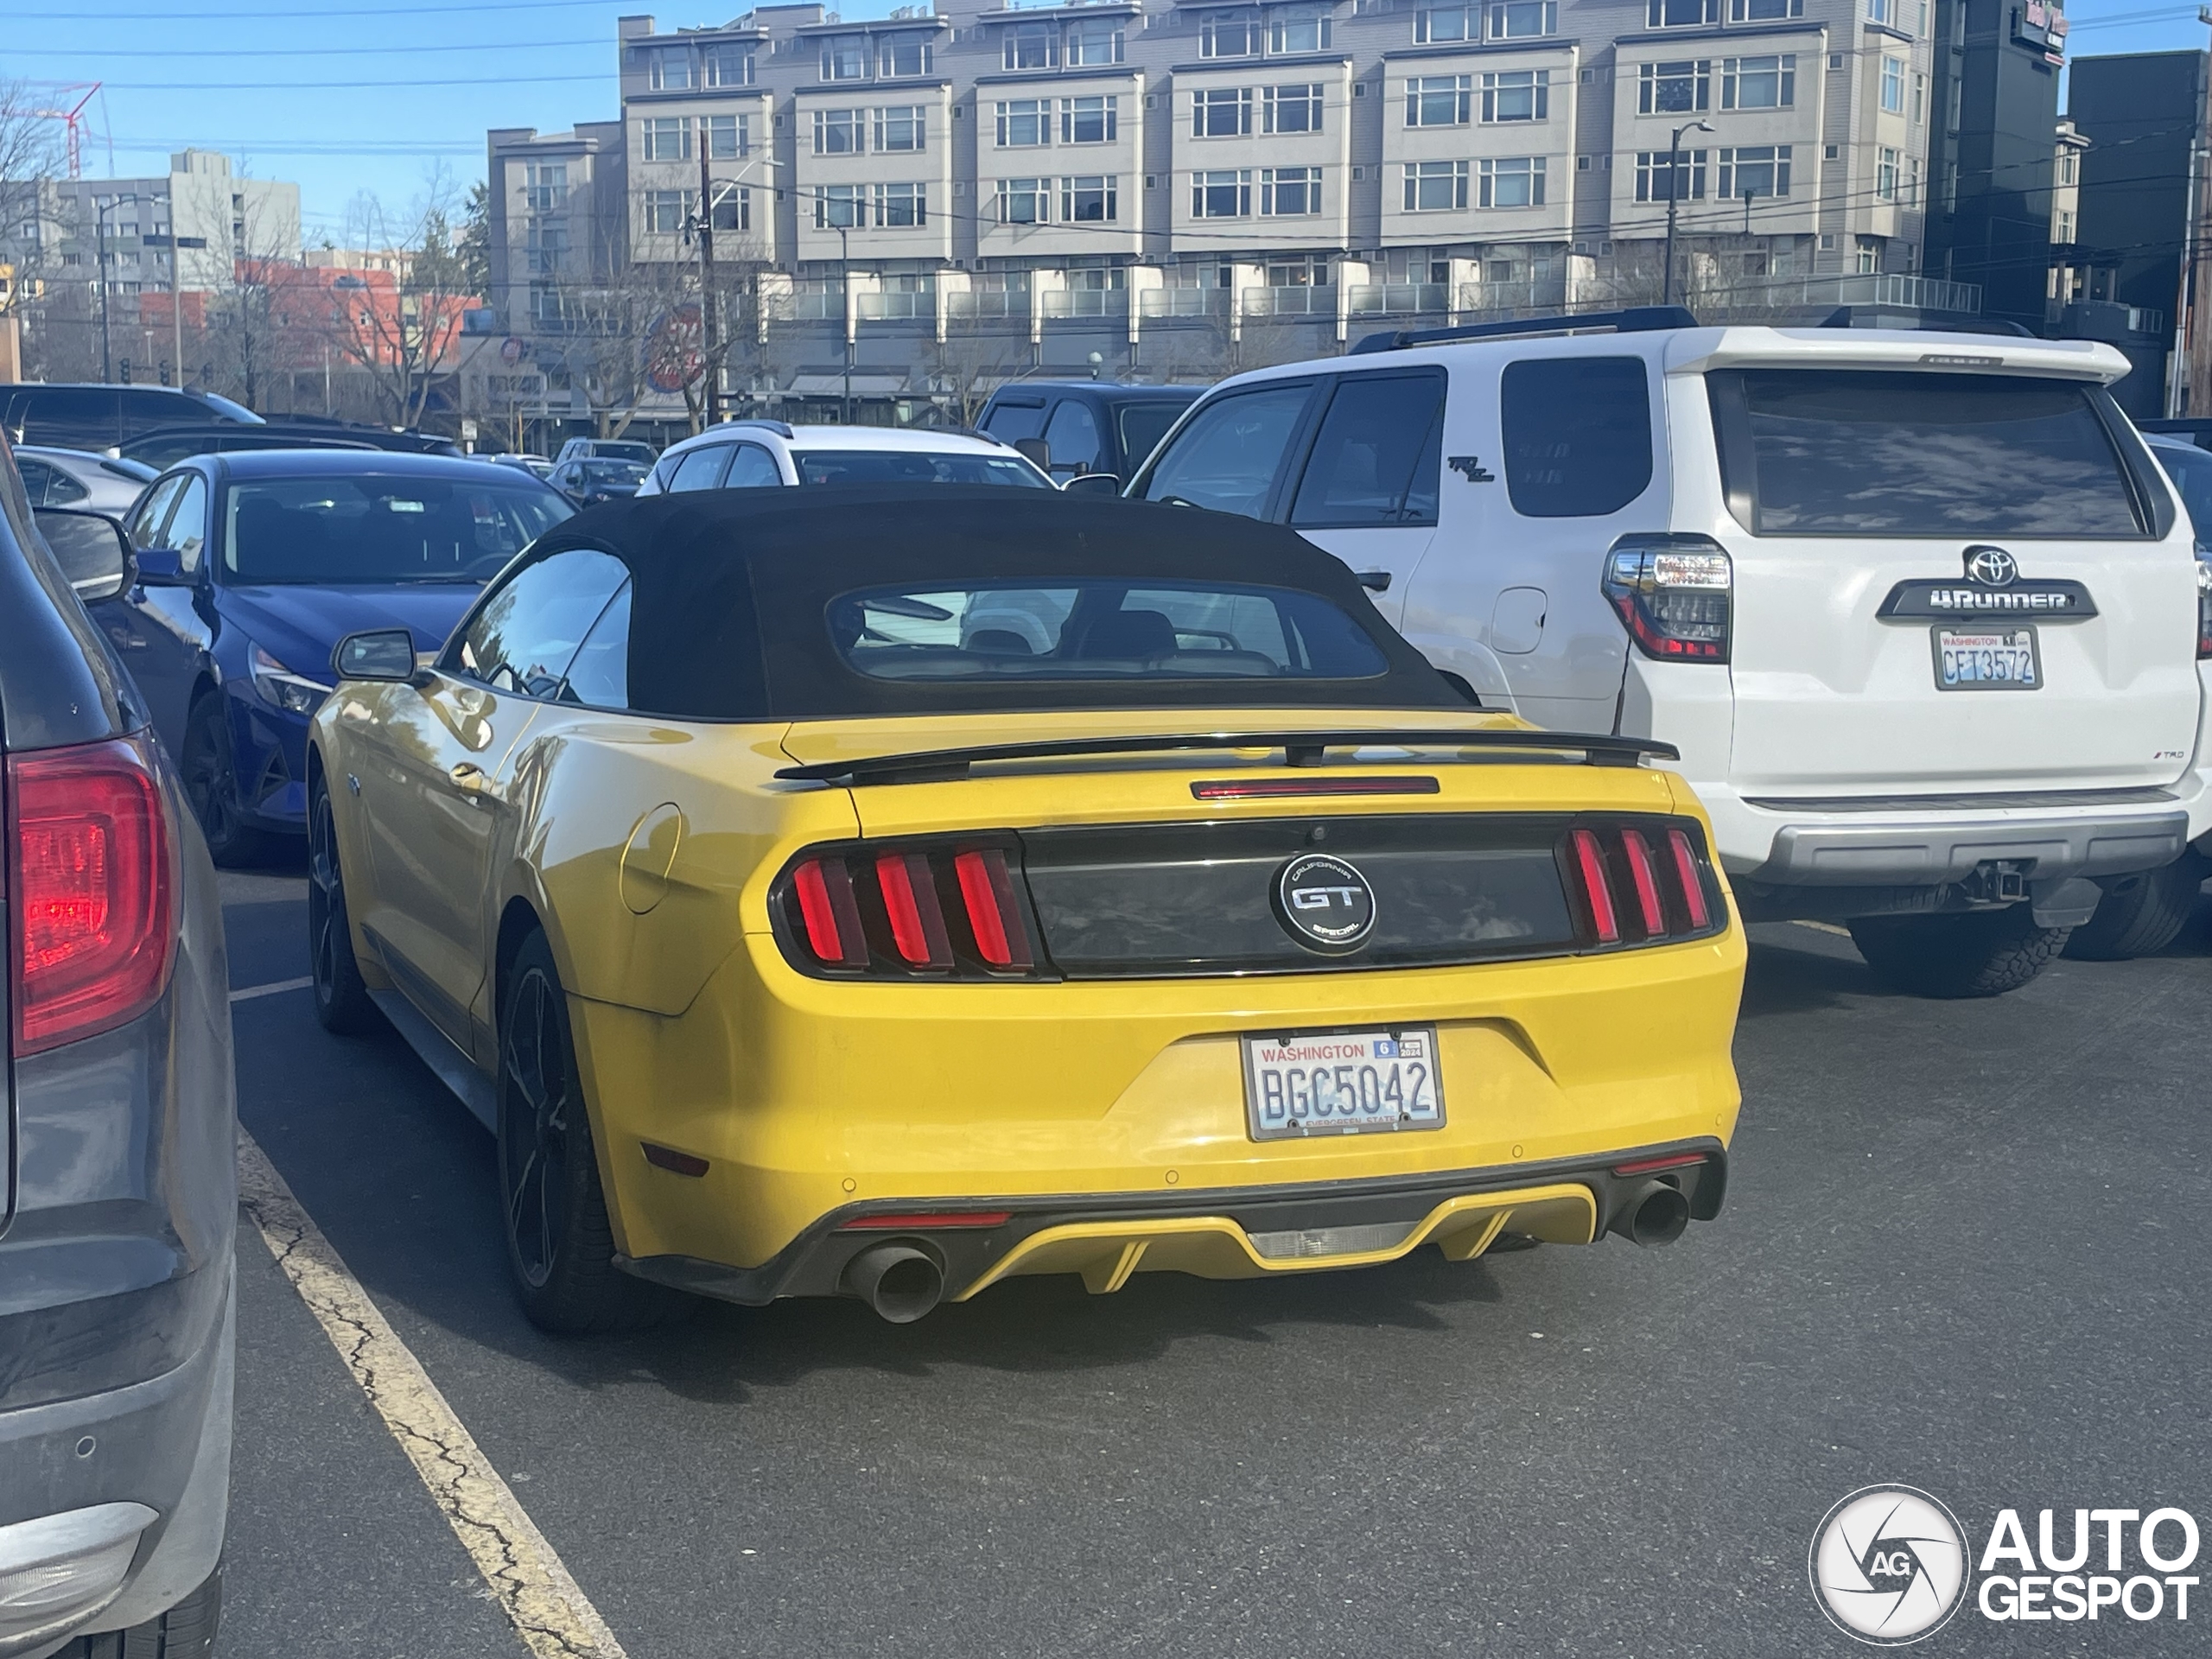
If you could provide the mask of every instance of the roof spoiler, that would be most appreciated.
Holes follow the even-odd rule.
[[[1351,347],[1351,354],[1363,354],[1473,340],[1532,335],[1603,332],[1633,333],[1700,327],[1694,314],[1680,305],[1631,307],[1611,312],[1569,313],[1502,321],[1462,325],[1435,329],[1390,331],[1367,335]]]

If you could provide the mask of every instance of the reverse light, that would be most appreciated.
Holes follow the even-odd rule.
[[[1579,823],[1568,830],[1562,850],[1563,862],[1581,899],[1588,940],[1601,946],[1668,943],[1713,932],[1718,915],[1712,895],[1713,874],[1700,840],[1679,823],[1662,819]]]
[[[1601,585],[1641,652],[1654,659],[1722,664],[1728,662],[1732,599],[1732,563],[1726,551],[1710,537],[1687,534],[1623,536],[1608,553]]]
[[[126,1025],[152,1006],[163,993],[172,964],[176,852],[156,773],[143,735],[13,755],[7,761],[14,1053],[21,1057]]]
[[[931,843],[865,843],[810,850],[788,869],[772,898],[785,957],[803,970],[894,978],[931,976],[999,978],[1035,976],[1039,955],[1015,865],[1005,847]]]
[[[251,682],[264,700],[287,711],[303,715],[312,715],[327,695],[330,688],[293,671],[257,644],[249,652]]]

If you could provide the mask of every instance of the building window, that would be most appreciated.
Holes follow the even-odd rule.
[[[996,105],[996,143],[1000,148],[1037,147],[1050,143],[1052,100],[1039,99],[1001,101]]]
[[[1636,200],[1639,201],[1660,201],[1703,199],[1706,194],[1707,151],[1700,149],[1680,151],[1680,166],[1674,165],[1668,152],[1638,152]]]
[[[1261,29],[1257,16],[1243,12],[1213,12],[1205,14],[1201,23],[1201,55],[1206,58],[1249,56],[1260,50]]]
[[[1880,24],[1896,26],[1900,0],[1866,0],[1866,16],[1870,21]]]
[[[1323,130],[1323,86],[1313,82],[1268,86],[1263,92],[1263,131],[1272,134],[1319,132]]]
[[[1545,200],[1545,158],[1538,157],[1484,159],[1480,163],[1479,205],[1484,207],[1511,208],[1544,206]]]
[[[1261,215],[1280,217],[1318,215],[1320,212],[1321,169],[1317,167],[1262,168],[1261,177]]]
[[[1557,32],[1557,6],[1554,0],[1499,0],[1489,7],[1488,36],[1493,40],[1545,36]]]
[[[1693,26],[1717,22],[1719,17],[1719,0],[1647,0],[1647,24],[1652,28]]]
[[[1913,78],[1911,122],[1916,127],[1924,121],[1926,107],[1926,76],[1916,73]]]
[[[691,156],[690,122],[685,118],[650,118],[643,122],[643,158],[649,162],[689,160]]]
[[[916,153],[925,149],[925,116],[924,105],[899,105],[879,108],[874,112],[874,145],[876,151]]]
[[[1703,111],[1710,107],[1710,60],[1646,63],[1639,67],[1639,112],[1646,114]]]
[[[1096,19],[1069,22],[1065,34],[1065,62],[1071,67],[1099,66],[1122,62],[1124,55],[1124,30],[1118,20]]]
[[[1326,50],[1332,46],[1332,25],[1329,14],[1322,9],[1299,9],[1277,10],[1268,18],[1268,51],[1274,54],[1312,54]]]
[[[1900,58],[1886,55],[1881,58],[1879,87],[1880,107],[1885,112],[1903,114],[1905,107],[1905,61]]]
[[[1955,213],[1956,208],[1958,168],[1955,160],[1945,162],[1940,182],[1942,209],[1947,213]]]
[[[1879,270],[1880,243],[1872,238],[1861,238],[1857,246],[1856,266],[1859,274],[1877,274]]]
[[[1730,16],[1734,22],[1782,21],[1802,17],[1803,14],[1803,0],[1732,0]]]
[[[1482,121],[1485,124],[1547,120],[1549,70],[1485,73],[1482,78]]]
[[[1048,68],[1054,66],[1057,56],[1057,41],[1054,25],[1046,22],[1027,22],[1008,27],[1002,34],[1002,67],[1010,70]]]
[[[915,228],[926,225],[925,186],[920,183],[888,183],[874,186],[875,223],[879,228]]]
[[[562,271],[569,245],[567,222],[564,219],[544,220],[532,219],[527,225],[525,235],[525,269],[531,275],[557,275]]]
[[[716,232],[749,232],[751,226],[749,188],[722,186],[712,198],[711,227]]]
[[[1960,130],[1962,124],[1963,76],[1957,76],[1951,80],[1947,111],[1947,131],[1955,134]]]
[[[703,120],[707,153],[711,159],[734,159],[744,157],[750,150],[747,118],[739,115],[708,115]]]
[[[1796,54],[1783,54],[1723,60],[1722,109],[1728,110],[1776,109],[1795,105]]]
[[[1249,89],[1200,89],[1192,93],[1192,135],[1197,137],[1244,136],[1251,132],[1251,92]]]
[[[754,55],[752,52],[734,44],[707,47],[702,55],[705,85],[709,87],[735,87],[753,85],[755,78]]]
[[[556,211],[565,205],[568,185],[566,163],[524,163],[524,192],[526,210],[533,213]]]
[[[688,48],[679,48],[652,51],[647,54],[649,86],[654,91],[690,90],[694,84],[692,60]]]
[[[1408,127],[1430,127],[1468,124],[1471,118],[1471,75],[1413,77],[1407,79],[1406,124]]]
[[[2058,181],[2062,185],[2073,186],[2078,182],[2077,155],[2069,149],[2061,156],[2058,169]]]
[[[1735,200],[1748,195],[1761,197],[1788,196],[1790,188],[1791,149],[1790,145],[1722,148],[1719,155],[1719,194],[1723,199]]]
[[[853,184],[820,186],[815,193],[815,224],[817,228],[858,228],[865,224],[865,187]]]
[[[1060,220],[1071,224],[1114,223],[1118,218],[1117,179],[1110,175],[1077,175],[1061,180]]]
[[[858,35],[831,36],[823,41],[821,56],[821,79],[826,81],[855,80],[867,78],[869,55],[866,36]]]
[[[2075,217],[2073,213],[2061,210],[2056,216],[2054,236],[2054,241],[2061,245],[2071,245],[2075,240]]]
[[[561,294],[557,287],[550,283],[533,283],[530,288],[531,315],[534,322],[541,327],[551,328],[559,327],[563,321]]]
[[[1465,211],[1468,206],[1470,165],[1466,161],[1441,161],[1404,163],[1403,207],[1406,212]]]
[[[1192,175],[1192,218],[1243,218],[1251,215],[1251,169],[1232,170],[1195,171]]]
[[[1043,178],[1016,178],[998,181],[996,194],[996,219],[1001,225],[1030,225],[1048,223],[1050,219],[1051,180]]]
[[[859,154],[864,147],[864,112],[857,108],[818,109],[814,111],[814,153],[817,155]]]
[[[690,193],[680,190],[655,190],[644,193],[644,226],[648,233],[660,235],[679,234],[683,229]]]
[[[886,36],[878,41],[877,72],[880,78],[905,78],[929,74],[933,66],[933,47],[927,36],[918,34],[906,34]]]
[[[1433,8],[1415,11],[1414,40],[1416,44],[1468,41],[1480,39],[1480,13],[1478,6],[1464,4]]]
[[[1875,195],[1878,201],[1895,201],[1897,196],[1899,170],[1899,152],[1893,148],[1884,147],[1878,149],[1875,181]]]
[[[1060,99],[1060,142],[1069,144],[1090,144],[1113,143],[1117,139],[1118,124],[1117,97],[1107,95],[1078,97]]]

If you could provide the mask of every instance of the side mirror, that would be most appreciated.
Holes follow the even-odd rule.
[[[173,549],[139,549],[133,554],[131,575],[136,584],[152,587],[175,587],[190,585],[191,580],[183,571],[181,552]]]
[[[1113,474],[1094,473],[1080,474],[1067,480],[1062,487],[1065,493],[1114,496],[1119,495],[1122,487],[1121,480]]]
[[[332,668],[339,679],[411,683],[418,670],[412,633],[403,628],[365,631],[342,638],[332,655]]]
[[[132,570],[129,539],[118,521],[96,512],[60,508],[37,508],[34,513],[35,524],[80,600],[88,602],[116,596],[127,585]]]
[[[1013,445],[1016,451],[1033,462],[1041,471],[1051,472],[1051,450],[1048,443],[1042,437],[1026,437],[1014,440]]]

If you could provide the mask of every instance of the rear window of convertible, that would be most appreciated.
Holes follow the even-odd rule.
[[[1358,680],[1382,675],[1389,665],[1372,639],[1344,611],[1325,596],[1286,589],[1210,583],[1142,584],[1103,580],[1017,587],[1002,585],[884,588],[842,595],[828,607],[834,646],[849,666],[874,679],[911,682],[1178,681],[1225,679]]]
[[[1755,369],[1713,372],[1707,377],[1732,512],[1759,535],[2064,537],[2135,537],[2144,533],[2137,497],[2091,386],[2018,375],[1942,372]]]

